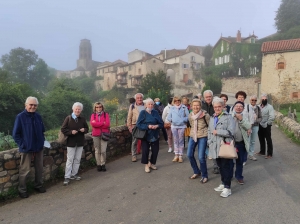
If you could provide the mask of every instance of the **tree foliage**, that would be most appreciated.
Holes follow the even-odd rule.
[[[1,57],[0,61],[3,65],[2,68],[7,71],[9,76],[9,80],[15,83],[26,83],[36,90],[41,91],[45,90],[46,86],[51,79],[53,77],[51,76],[47,65],[43,59],[38,58],[38,55],[34,51],[26,49],[20,48],[16,48],[11,50],[9,54],[6,54]]]
[[[222,82],[220,77],[212,75],[210,75],[205,77],[205,86],[202,90],[203,93],[206,90],[213,90],[211,91],[215,94],[217,94],[221,93],[222,87]]]
[[[149,94],[154,91],[154,92],[159,93],[159,91],[166,95],[166,100],[167,98],[168,99],[172,90],[172,87],[171,82],[168,81],[167,78],[165,71],[160,70],[156,73],[152,72],[151,73],[146,75],[142,80],[140,87],[138,88],[138,92],[140,92],[144,94],[145,95]],[[167,102],[167,100],[164,102],[162,103],[166,104]],[[154,94],[152,97],[155,98]],[[155,96],[158,97],[158,96],[159,95]]]
[[[278,31],[282,33],[287,31],[292,28],[300,25],[300,0],[282,0],[276,15],[275,20],[275,25]]]
[[[205,58],[205,63],[206,65],[209,64],[209,63],[211,60],[213,53],[213,46],[212,46],[209,44],[205,46],[203,50],[202,54]]]

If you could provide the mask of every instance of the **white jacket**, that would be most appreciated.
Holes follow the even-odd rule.
[[[163,112],[162,117],[163,122],[166,122],[166,119],[169,113],[170,107],[173,106],[169,104],[164,108]]]

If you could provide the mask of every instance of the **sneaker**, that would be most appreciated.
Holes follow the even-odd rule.
[[[178,161],[180,163],[184,162],[183,161],[183,160],[182,156],[179,156]]]
[[[257,158],[253,156],[251,156],[248,157],[250,160],[257,161]]]
[[[231,189],[225,188],[224,189],[220,195],[221,197],[225,198],[231,195]]]
[[[246,164],[246,162],[243,162],[243,166],[247,165]]]
[[[173,151],[171,147],[170,147],[168,151],[170,153]]]
[[[224,186],[225,185],[221,184],[216,188],[214,188],[215,191],[220,192],[224,190]]]
[[[214,175],[215,174],[219,174],[220,172],[218,167],[215,167],[213,170]]]
[[[244,181],[241,179],[237,179],[237,181],[240,185],[244,185]]]
[[[102,171],[105,172],[106,170],[106,169],[105,165],[102,165]]]
[[[178,156],[175,156],[173,160],[171,161],[175,162],[178,162],[179,158]]]
[[[132,162],[137,162],[136,156],[132,156]]]
[[[70,179],[73,180],[77,180],[77,181],[81,180],[81,177],[77,175],[73,175],[75,176],[71,176]]]
[[[69,178],[65,178],[63,184],[65,186],[69,184]]]
[[[37,192],[41,193],[45,193],[46,191],[46,189],[42,186],[43,187],[35,188],[34,188]]]

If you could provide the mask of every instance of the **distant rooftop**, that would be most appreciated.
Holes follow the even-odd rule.
[[[276,41],[264,42],[262,45],[261,49],[262,53],[272,53],[277,52],[296,51],[300,51],[300,38],[296,39],[284,40]]]

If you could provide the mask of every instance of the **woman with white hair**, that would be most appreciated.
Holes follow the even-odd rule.
[[[224,105],[224,100],[218,97],[215,97],[212,102],[213,108],[215,112],[210,118],[208,134],[208,139],[207,143],[209,147],[209,152],[208,156],[216,160],[218,165],[220,169],[221,177],[221,184],[216,188],[213,189],[218,192],[223,192],[219,195],[222,197],[228,197],[231,193],[231,181],[232,171],[231,167],[232,159],[218,158],[221,142],[225,137],[225,141],[229,142],[233,139],[229,138],[234,134],[234,126],[232,117],[225,111],[223,111]]]
[[[63,183],[64,185],[68,185],[70,180],[79,180],[82,178],[78,174],[78,170],[80,165],[81,157],[85,140],[84,134],[88,132],[88,125],[85,118],[80,115],[83,109],[82,103],[78,102],[73,104],[72,110],[73,110],[72,114],[67,116],[64,121],[61,128],[61,132],[66,136],[68,136],[67,141],[67,159],[65,171],[65,179]]]
[[[146,173],[150,173],[150,169],[157,170],[156,163],[159,150],[159,129],[163,128],[163,123],[162,119],[156,110],[152,109],[154,108],[154,101],[150,98],[146,98],[148,99],[144,100],[145,110],[142,110],[139,115],[136,125],[139,129],[143,130],[147,130],[146,136],[142,141],[142,156],[141,163],[146,165],[145,166],[145,171]],[[151,155],[150,160],[149,162],[149,152],[150,146],[152,151]]]

